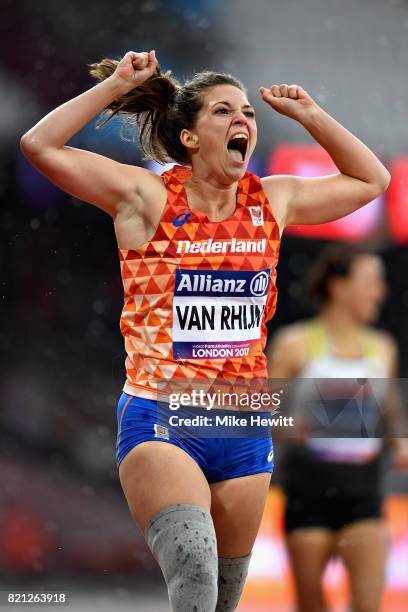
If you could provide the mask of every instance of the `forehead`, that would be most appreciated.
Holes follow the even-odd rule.
[[[238,107],[250,104],[245,93],[237,87],[232,85],[219,85],[212,87],[205,92],[203,99],[203,110],[210,109],[218,102],[229,102],[231,106]]]
[[[352,273],[356,276],[360,276],[362,277],[368,274],[375,274],[381,276],[383,275],[385,271],[383,263],[379,256],[373,255],[365,255],[357,258],[352,267]]]

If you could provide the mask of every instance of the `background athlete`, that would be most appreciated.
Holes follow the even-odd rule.
[[[287,499],[284,524],[288,550],[296,585],[299,610],[303,612],[320,612],[326,610],[322,585],[322,579],[326,565],[333,555],[340,555],[350,578],[352,606],[353,611],[378,611],[385,577],[387,536],[382,513],[384,453],[383,438],[375,437],[383,411],[385,418],[385,438],[393,446],[395,465],[408,468],[408,449],[400,429],[401,419],[395,394],[384,379],[398,376],[397,347],[391,336],[369,326],[377,317],[385,296],[384,265],[378,256],[363,249],[346,245],[329,248],[312,267],[308,283],[311,295],[319,310],[318,317],[282,328],[273,338],[268,348],[268,371],[271,378],[298,378],[293,399],[298,405],[295,421],[305,433],[303,444],[287,444],[281,460],[283,486]],[[330,435],[307,437],[307,427],[313,424],[308,414],[308,399],[316,398],[316,382],[309,383],[306,379],[344,379],[345,397],[352,398],[357,384],[356,379],[372,379],[369,385],[374,392],[365,391],[360,409],[368,437],[361,437],[361,417],[356,404],[348,403],[350,411],[337,414],[332,420]],[[336,398],[341,398],[341,386],[336,382]]]
[[[222,232],[224,224],[240,214],[252,231],[261,232],[268,245],[270,279],[264,319],[250,343],[251,353],[248,358],[213,360],[214,375],[236,374],[243,365],[244,376],[266,377],[266,362],[263,352],[266,339],[265,319],[273,314],[276,296],[274,276],[280,233],[286,225],[323,223],[347,215],[381,194],[389,185],[390,175],[374,154],[360,141],[318,106],[301,86],[285,84],[259,88],[261,99],[277,112],[299,122],[330,155],[340,172],[335,175],[307,179],[291,176],[272,176],[261,179],[245,173],[258,136],[255,114],[242,84],[232,76],[209,72],[200,73],[182,86],[168,75],[161,75],[154,51],[143,53],[128,52],[120,62],[105,60],[93,67],[93,75],[104,81],[52,111],[21,138],[22,151],[37,168],[63,190],[104,210],[112,217],[122,261],[126,305],[121,324],[128,352],[126,393],[120,401],[118,451],[121,483],[134,519],[143,532],[166,578],[171,605],[174,610],[235,610],[246,578],[250,555],[259,526],[272,470],[264,458],[266,446],[243,462],[245,440],[233,440],[223,449],[231,467],[220,464],[218,481],[210,482],[199,456],[175,440],[159,440],[152,430],[143,430],[142,410],[147,423],[154,417],[154,403],[146,404],[159,368],[208,377],[212,363],[177,356],[176,352],[159,352],[164,344],[150,342],[148,321],[157,317],[172,341],[171,284],[151,301],[136,293],[152,274],[150,267],[130,268],[122,256],[130,253],[148,263],[164,257],[175,275],[179,260],[165,250],[174,246],[168,233],[172,224],[165,216],[170,207],[178,206],[179,198],[196,217],[195,231]],[[161,177],[143,168],[119,163],[94,153],[69,147],[66,142],[97,114],[105,109],[137,116],[143,149],[160,161],[173,160],[182,166]],[[245,205],[248,199],[260,203],[263,215],[268,217],[264,227],[252,222]],[[206,266],[242,267],[242,261],[226,257],[216,263],[216,252]],[[238,474],[233,469],[234,463],[246,465]],[[133,314],[128,313],[134,291]],[[265,261],[253,264],[255,273]],[[190,231],[187,222],[180,230]],[[243,234],[241,222],[235,228]],[[194,258],[185,265],[194,266]],[[163,237],[156,245],[158,233]]]

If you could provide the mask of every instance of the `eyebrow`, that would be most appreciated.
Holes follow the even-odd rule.
[[[214,106],[217,104],[223,104],[229,106],[231,109],[232,105],[227,101],[216,101],[218,102],[214,102],[213,105]],[[242,108],[250,108],[254,110],[252,105],[248,104],[244,105],[243,104]]]

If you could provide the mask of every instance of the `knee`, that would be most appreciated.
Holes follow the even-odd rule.
[[[217,598],[218,561],[215,531],[210,512],[198,506],[182,504],[177,504],[166,508],[157,513],[149,522],[145,530],[146,540],[163,573],[167,586],[172,609],[178,612],[190,611],[203,612],[211,612],[215,609]]]
[[[328,608],[326,604],[323,590],[320,584],[312,584],[305,587],[305,584],[300,590],[297,584],[297,603],[299,612],[327,612]]]
[[[185,583],[195,583],[208,586],[208,587],[217,586],[218,573],[216,552],[212,545],[208,546],[206,542],[194,542],[191,538],[183,543],[177,545],[171,564],[165,567],[165,577],[167,581],[178,582],[181,589],[185,587]]]
[[[245,556],[236,558],[224,558],[220,557],[218,560],[218,598],[216,612],[228,612],[236,610],[244,587],[248,572],[249,565],[252,553]]]
[[[218,590],[217,581],[218,577],[217,564],[212,555],[208,555],[200,546],[194,551],[188,552],[179,565],[177,562],[165,576],[167,584],[171,584],[174,589],[186,590],[190,589],[196,585],[202,588],[206,588],[207,592],[213,594],[216,601]]]
[[[380,601],[374,601],[369,597],[365,599],[353,600],[351,608],[354,612],[378,612],[380,605]]]

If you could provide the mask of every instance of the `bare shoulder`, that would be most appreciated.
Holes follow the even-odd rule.
[[[396,376],[398,370],[399,352],[397,343],[393,336],[389,333],[383,330],[376,329],[372,331],[373,336],[377,342],[380,350],[386,362],[391,376]]]
[[[123,171],[126,175],[131,188],[130,189],[130,194],[136,195],[143,200],[149,202],[152,195],[158,195],[155,193],[162,193],[166,191],[162,178],[150,170],[142,167],[128,164],[122,164]],[[131,195],[129,199],[133,199]]]
[[[271,376],[294,376],[303,369],[307,362],[309,354],[308,340],[304,323],[300,322],[283,327],[272,336],[268,345],[267,355],[268,359],[268,367]]]
[[[115,231],[119,247],[123,249],[136,249],[152,238],[160,221],[166,203],[167,191],[162,178],[150,170],[136,166],[126,165],[124,169],[126,173],[130,187],[127,198],[122,204],[114,220]]]
[[[123,168],[122,172],[126,175],[126,179],[129,186],[127,198],[123,201],[119,214],[126,218],[135,214],[141,214],[149,216],[147,217],[155,216],[157,210],[163,207],[166,194],[166,189],[162,178],[150,170],[136,166],[123,164]]]
[[[271,340],[271,343],[277,344],[283,348],[297,350],[307,348],[307,336],[304,323],[302,322],[296,322],[298,323],[291,324],[281,328],[275,333]]]
[[[393,336],[389,333],[384,330],[374,329],[372,331],[374,337],[382,348],[387,352],[398,352],[398,348],[397,343]]]

